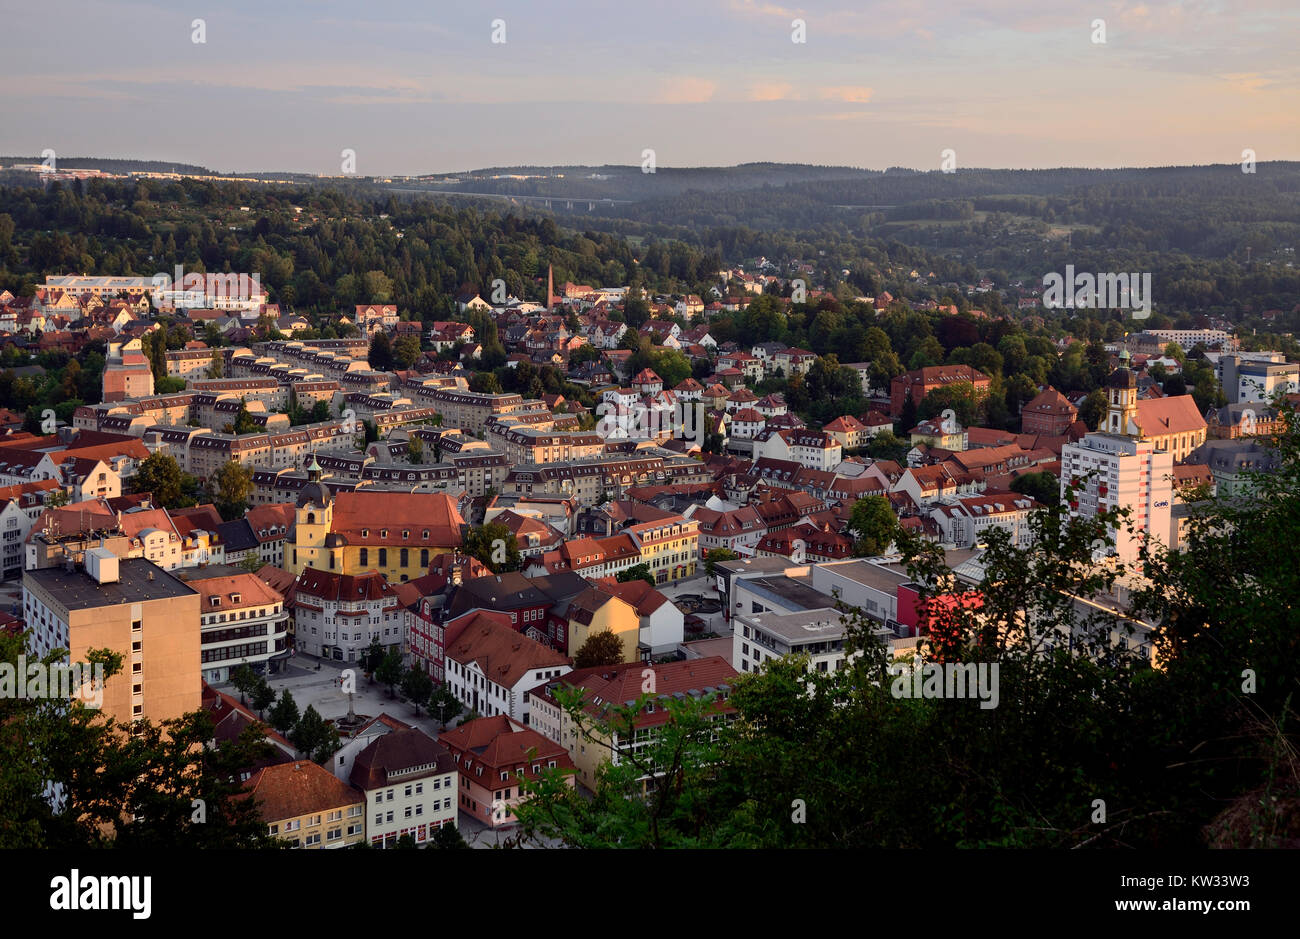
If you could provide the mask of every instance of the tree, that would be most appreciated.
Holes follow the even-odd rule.
[[[918,409],[917,415],[922,421],[939,416],[946,410],[950,409],[954,411],[956,421],[963,427],[979,425],[981,400],[976,398],[973,386],[969,382],[959,381],[948,385],[936,388],[926,394]]]
[[[265,562],[256,554],[252,553],[246,553],[239,565],[241,568],[250,573],[256,573],[263,567]]]
[[[258,676],[258,681],[251,690],[251,704],[257,711],[260,717],[264,717],[265,709],[271,705],[276,699],[275,693],[265,678]]]
[[[361,654],[359,663],[370,681],[374,681],[374,674],[384,659],[386,651],[377,637],[373,637],[367,649]]]
[[[435,830],[428,843],[430,849],[468,849],[469,845],[461,834],[456,824],[452,823],[444,823]]]
[[[224,357],[219,351],[215,350],[211,354],[210,364],[207,370],[207,377],[210,379],[219,379],[223,377],[224,369]]]
[[[414,465],[419,465],[423,459],[423,441],[418,437],[413,435],[408,438],[408,461]]]
[[[241,704],[247,704],[247,696],[253,692],[260,680],[259,676],[246,663],[238,666],[230,675],[230,680],[233,686],[240,692]]]
[[[136,493],[152,493],[155,507],[173,509],[179,505],[182,489],[182,472],[176,459],[163,451],[158,451],[152,454],[139,465],[132,481],[132,490]]]
[[[890,460],[901,464],[905,462],[907,452],[912,448],[909,440],[899,438],[890,430],[883,430],[872,436],[866,447],[867,454],[874,460]]]
[[[214,499],[219,512],[225,520],[232,520],[245,515],[252,492],[252,470],[233,460],[223,465],[211,478],[210,485],[215,491]]]
[[[394,697],[396,687],[402,680],[403,674],[402,655],[395,647],[387,651],[383,659],[375,669],[375,678],[382,684],[387,686],[389,697]]]
[[[451,692],[446,683],[437,686],[430,696],[427,707],[430,714],[437,717],[443,730],[449,721],[454,719],[463,711],[463,705]]]
[[[874,495],[858,499],[851,511],[849,529],[856,537],[855,556],[867,557],[880,555],[897,540],[900,530],[897,518],[888,499],[884,496]]]
[[[1060,497],[1060,482],[1057,476],[1050,472],[1024,473],[1010,483],[1010,490],[1027,495],[1046,506],[1053,506],[1058,504]]]
[[[1098,388],[1090,393],[1080,406],[1077,417],[1092,431],[1097,431],[1104,421],[1109,408],[1109,401],[1106,390],[1102,388]]]
[[[45,499],[44,506],[47,508],[56,508],[65,506],[69,504],[69,497],[65,489],[56,489],[48,493]]]
[[[370,342],[368,352],[368,361],[371,368],[377,371],[386,371],[392,369],[394,362],[393,348],[388,336],[383,330],[378,330],[373,335]]]
[[[464,538],[463,548],[465,553],[479,560],[495,573],[500,573],[520,570],[522,559],[515,536],[506,525],[499,523],[489,523],[481,526],[468,528]]]
[[[414,707],[418,716],[420,708],[428,702],[433,691],[433,681],[426,671],[413,664],[401,678],[401,694],[403,699],[411,703]]]
[[[624,652],[622,640],[611,631],[607,630],[590,635],[574,655],[574,669],[621,664],[624,660]]]
[[[617,582],[623,583],[638,579],[646,581],[651,587],[655,586],[655,579],[651,571],[650,566],[646,563],[640,563],[630,567],[623,571],[617,573],[616,578]]]
[[[717,563],[739,559],[739,555],[729,549],[720,547],[709,550],[706,555],[706,567],[707,575],[711,578],[715,576],[715,567]]]
[[[337,730],[326,722],[312,705],[308,705],[302,716],[289,734],[289,740],[298,751],[305,754],[314,761],[320,763],[329,758],[338,749],[340,742]]]
[[[255,420],[247,407],[246,400],[242,398],[233,423],[233,433],[239,435],[257,433],[263,430],[263,426]]]
[[[407,369],[418,360],[421,354],[421,345],[418,337],[411,335],[404,335],[393,344],[392,357],[394,362],[399,368]]]
[[[288,734],[299,721],[300,715],[296,702],[288,689],[284,688],[278,700],[271,709],[269,716],[269,721],[272,727],[282,734]]]

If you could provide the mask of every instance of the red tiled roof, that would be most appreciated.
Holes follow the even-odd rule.
[[[361,792],[337,779],[334,775],[311,761],[298,761],[263,768],[250,778],[246,787],[249,796],[257,800],[259,813],[264,821],[270,823],[364,803],[364,796]]]

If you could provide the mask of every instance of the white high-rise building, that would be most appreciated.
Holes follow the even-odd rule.
[[[1134,531],[1130,533],[1123,521],[1114,532],[1112,553],[1128,564],[1136,563],[1140,541],[1148,536],[1170,544],[1173,453],[1166,449],[1158,449],[1155,441],[1141,438],[1137,423],[1137,379],[1128,368],[1120,368],[1111,376],[1107,388],[1110,404],[1103,431],[1088,434],[1078,442],[1065,445],[1062,450],[1061,498],[1069,504],[1073,516],[1092,517],[1111,508],[1130,508]]]

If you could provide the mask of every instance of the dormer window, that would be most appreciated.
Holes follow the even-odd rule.
[[[221,598],[218,596],[212,596],[210,599],[210,603],[211,607],[215,608],[220,606],[221,602]]]
[[[385,539],[388,537],[388,530],[383,528],[380,532],[380,538]]]
[[[362,538],[367,538],[369,535],[369,530],[367,529],[362,529],[361,534]]]

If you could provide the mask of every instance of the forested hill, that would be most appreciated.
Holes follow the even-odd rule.
[[[1127,170],[964,171],[951,174],[768,165],[684,171],[717,182],[820,173],[820,179],[728,191],[696,191],[586,211],[588,202],[549,210],[535,203],[392,192],[393,183],[357,177],[278,185],[192,179],[95,180],[0,186],[0,288],[22,293],[56,272],[150,275],[182,263],[188,269],[259,272],[274,300],[305,313],[335,312],[354,302],[394,302],[413,318],[443,317],[461,289],[485,290],[499,276],[515,296],[541,300],[547,263],[554,265],[556,280],[615,285],[636,281],[650,291],[705,294],[722,267],[766,260],[785,272],[796,262],[814,266],[813,281],[847,298],[887,290],[896,297],[943,299],[952,288],[988,276],[998,288],[1039,282],[1051,270],[1151,272],[1157,310],[1175,316],[1220,315],[1242,325],[1289,329],[1300,294],[1295,248],[1300,242],[1300,163],[1263,163],[1253,175],[1236,166]],[[676,171],[625,168],[639,187],[666,185]],[[905,276],[913,268],[928,276],[921,286]],[[1272,309],[1284,318],[1255,320]]]
[[[62,170],[85,169],[117,174],[135,173],[174,173],[198,175],[219,175],[212,170],[198,165],[165,161],[87,157],[68,157],[58,156],[56,163],[58,169]],[[44,159],[40,156],[0,156],[0,166],[8,166],[14,164],[41,164]]]

